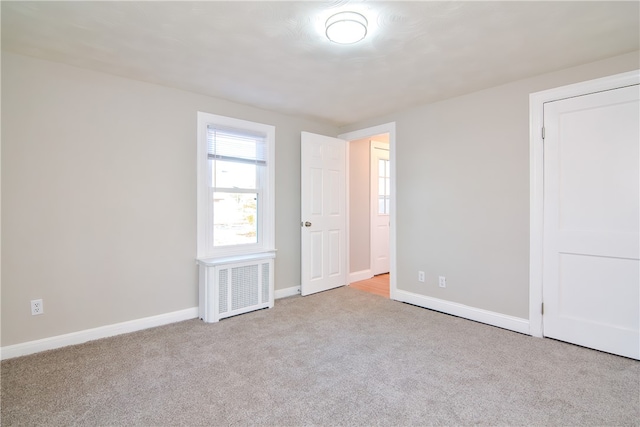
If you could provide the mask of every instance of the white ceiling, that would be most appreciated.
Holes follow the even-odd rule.
[[[532,76],[640,49],[639,1],[539,2],[452,1],[393,2],[307,1],[216,2],[92,2],[2,2],[2,49],[14,52],[173,87],[285,113],[312,118],[341,125],[379,116],[398,110],[467,93]],[[324,23],[329,16],[344,9],[361,12],[370,21],[369,34],[363,42],[346,46],[334,44],[324,37]]]

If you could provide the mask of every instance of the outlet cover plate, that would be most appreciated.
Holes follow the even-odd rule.
[[[444,276],[439,276],[439,287],[444,288],[446,287],[446,277]]]
[[[43,301],[42,299],[38,299],[36,300],[31,300],[31,314],[34,315],[40,315],[44,313],[43,305]]]

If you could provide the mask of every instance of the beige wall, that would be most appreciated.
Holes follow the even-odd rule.
[[[276,146],[276,290],[299,285],[300,130],[332,135],[396,120],[398,288],[522,318],[528,317],[529,180],[528,93],[639,68],[638,52],[513,83],[340,128],[286,116],[209,97],[2,52],[2,287],[1,292],[2,342],[4,346],[193,307],[197,304],[195,221],[195,127],[197,110],[276,125]],[[44,298],[45,316],[30,316],[29,299]],[[447,275],[448,288],[437,288],[437,275]],[[427,284],[416,282],[416,271],[427,271]]]
[[[397,284],[399,289],[521,318],[528,318],[529,267],[529,93],[640,68],[638,52],[606,60],[531,78],[444,101],[422,106],[384,117],[343,127],[342,133],[392,121],[396,121],[397,221]],[[437,284],[439,274],[447,277],[447,288],[439,288]],[[426,283],[417,282],[417,270],[426,271]]]
[[[1,290],[2,346],[15,344],[197,306],[196,233],[196,111],[202,111],[276,125],[276,290],[300,285],[300,130],[336,136],[335,127],[186,92],[2,52],[2,286]],[[43,297],[45,315],[30,316],[29,300]]]

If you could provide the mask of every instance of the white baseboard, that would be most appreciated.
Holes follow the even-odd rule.
[[[357,282],[358,281],[365,280],[369,279],[373,277],[372,271],[369,269],[365,270],[363,270],[355,272],[349,274],[349,283]]]
[[[294,286],[292,287],[282,289],[276,290],[275,289],[274,296],[275,299],[279,299],[296,295],[298,295],[301,293],[300,286]]]
[[[72,345],[80,344],[94,340],[137,331],[145,329],[196,318],[198,317],[198,307],[194,307],[188,309],[105,326],[27,342],[13,345],[5,346],[0,348],[0,360],[8,359]],[[300,286],[276,290],[274,294],[275,299],[283,298],[300,294]]]
[[[198,307],[194,307],[169,313],[134,320],[85,330],[23,343],[7,346],[0,348],[0,360],[3,360],[72,345],[79,344],[94,340],[137,331],[149,328],[196,318],[198,317]]]
[[[182,321],[197,318],[198,314],[198,306],[188,309],[100,327],[18,344],[7,346],[0,348],[0,360],[8,359],[94,340]],[[394,299],[426,308],[435,310],[525,334],[530,334],[529,320],[493,312],[435,298],[425,296],[401,290],[396,290]],[[278,299],[300,294],[300,286],[295,286],[275,291],[274,297]]]
[[[448,301],[430,297],[401,290],[396,290],[394,297],[395,300],[434,310],[498,327],[529,335],[530,331],[529,321],[528,320],[468,306]]]

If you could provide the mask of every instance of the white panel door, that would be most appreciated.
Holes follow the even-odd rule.
[[[373,141],[372,140],[370,149],[371,155],[371,197],[371,205],[370,209],[371,215],[371,267],[373,275],[388,273],[390,264],[389,259],[390,203],[390,175],[389,144]]]
[[[547,103],[544,107],[544,166],[543,327],[545,336],[636,359],[640,358],[640,181],[639,89],[636,85]]]
[[[301,273],[301,292],[303,296],[346,285],[346,141],[326,136],[302,132],[301,139]]]

